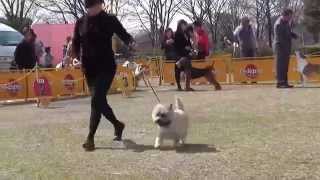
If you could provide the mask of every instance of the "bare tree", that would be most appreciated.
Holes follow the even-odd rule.
[[[266,38],[267,36],[268,44],[271,48],[272,46],[273,30],[273,24],[276,17],[280,16],[281,12],[286,8],[292,8],[295,13],[295,15],[296,19],[300,17],[302,13],[303,3],[301,0],[255,0],[253,10],[257,25],[257,38],[262,39],[264,38],[264,34]]]
[[[37,6],[40,7],[48,12],[53,13],[57,15],[60,15],[64,22],[64,23],[68,23],[69,20],[76,20],[85,15],[86,11],[85,5],[83,0],[37,0],[36,3]],[[125,12],[123,7],[124,7],[128,0],[105,0],[105,5],[106,3],[105,9],[107,12],[112,13],[118,16],[121,12]]]
[[[313,34],[314,43],[318,43],[320,38],[319,39],[320,35],[320,10],[319,5],[320,7],[320,1],[304,0],[305,1],[305,5],[304,14],[305,15],[304,24],[305,24],[308,31]]]
[[[206,23],[208,27],[209,32],[210,32],[212,39],[213,42],[217,42],[218,36],[218,32],[219,34],[218,28],[221,23],[221,19],[225,19],[225,14],[227,10],[227,4],[230,0],[185,0],[184,2],[183,0],[179,13],[187,17],[191,20],[193,21],[197,19],[199,19]]]
[[[142,29],[147,32],[150,39],[153,47],[159,47],[162,33],[163,34],[164,29],[168,28],[179,9],[181,2],[177,0],[133,0],[129,2],[132,8],[133,8],[132,15],[137,17],[137,18],[140,23]]]
[[[212,41],[216,43],[218,38],[218,26],[221,22],[221,18],[226,9],[225,7],[226,7],[228,0],[204,0],[205,4],[206,19],[207,19],[209,27],[209,30],[212,35]]]
[[[203,0],[186,0],[182,2],[181,5],[179,12],[181,14],[187,17],[192,21],[199,19],[203,21],[204,21],[206,16],[205,1]]]
[[[1,9],[5,15],[7,24],[15,28],[20,31],[22,31],[23,27],[32,23],[32,16],[34,16],[36,12],[35,9],[36,8],[35,4],[35,0],[0,0],[0,4],[3,5]]]

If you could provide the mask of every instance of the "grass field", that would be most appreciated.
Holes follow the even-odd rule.
[[[52,103],[50,109],[39,109],[33,104],[6,106],[0,106],[0,180],[48,180],[96,180],[115,179],[124,180],[133,179],[137,180],[162,179],[226,180],[285,179],[307,180],[320,179],[320,97],[318,88],[298,88],[290,90],[279,90],[271,86],[225,86],[223,91],[215,92],[209,87],[201,87],[199,91],[188,93],[175,92],[173,87],[163,87],[159,92],[162,102],[172,103],[175,94],[181,97],[190,116],[191,125],[186,147],[175,149],[170,148],[171,142],[165,143],[168,147],[161,151],[152,148],[157,128],[152,123],[150,116],[155,100],[150,90],[143,90],[136,92],[132,98],[124,98],[119,95],[110,95],[109,100],[120,120],[124,121],[128,125],[125,134],[125,147],[120,147],[111,143],[113,130],[108,122],[103,119],[97,134],[96,141],[97,151],[89,153],[84,152],[81,146],[87,134],[89,111],[89,99],[85,98]]]

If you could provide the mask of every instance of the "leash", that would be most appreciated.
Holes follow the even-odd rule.
[[[146,72],[142,71],[143,78],[147,81],[148,87],[149,85],[158,103],[161,103],[161,101],[158,95],[158,94],[152,85],[149,79],[147,78],[146,77],[145,73]]]
[[[156,98],[159,104],[160,102],[161,104],[161,101],[158,95],[158,94],[152,85],[148,78],[146,78],[145,74],[143,71],[143,76],[146,80],[148,84],[152,90],[152,91]]]

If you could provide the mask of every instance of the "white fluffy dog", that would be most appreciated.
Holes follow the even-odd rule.
[[[184,108],[183,104],[179,98],[176,98],[176,100],[175,109],[172,104],[168,107],[165,106],[161,104],[156,105],[153,110],[152,115],[152,119],[154,123],[158,125],[159,131],[157,137],[156,136],[154,147],[156,148],[160,148],[162,144],[164,139],[169,139],[174,141],[174,146],[180,145],[184,145],[186,139],[188,128],[188,117],[185,111],[184,112]]]

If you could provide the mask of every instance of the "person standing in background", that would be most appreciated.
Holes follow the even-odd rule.
[[[162,42],[161,47],[164,51],[164,54],[166,58],[166,60],[175,60],[177,56],[176,55],[174,44],[174,33],[172,29],[170,28],[169,28],[165,30],[164,37]]]
[[[194,25],[195,37],[196,45],[198,52],[197,59],[205,59],[208,55],[209,57],[209,39],[208,34],[205,30],[203,26],[203,24],[201,20],[196,20],[198,21],[195,21],[193,25]]]
[[[293,15],[293,11],[291,9],[287,9],[282,12],[282,16],[279,17],[276,22],[274,26],[274,40],[273,44],[274,52],[276,60],[277,85],[277,88],[293,88],[293,86],[289,85],[288,82],[288,71],[289,65],[292,46],[292,38],[297,39],[298,37],[294,32],[293,34],[291,27],[291,23]]]
[[[51,53],[51,47],[47,47],[45,48],[44,63],[44,67],[47,68],[52,68],[53,66],[53,57]]]
[[[35,42],[36,36],[33,30],[31,29],[30,29],[26,32],[25,32],[23,41],[18,44],[15,51],[14,56],[15,60],[14,60],[18,68],[18,69],[22,70],[23,69],[32,69],[35,67],[37,60],[37,59],[35,51]]]
[[[257,44],[255,35],[254,30],[251,24],[250,23],[250,19],[247,17],[243,17],[241,20],[241,25],[237,27],[234,33],[235,40],[239,43],[240,49],[240,56],[241,58],[246,57],[254,57],[256,56]]]
[[[192,45],[189,38],[187,33],[188,23],[184,20],[180,20],[178,23],[177,30],[175,34],[174,40],[174,44],[177,55],[177,61],[176,65],[178,69],[183,69],[186,78],[186,86],[185,90],[188,91],[194,91],[191,87],[191,68],[192,66],[191,61]],[[176,72],[176,78],[179,76],[179,80],[180,78],[180,73],[179,75]],[[181,87],[178,87],[178,90],[182,90]]]

